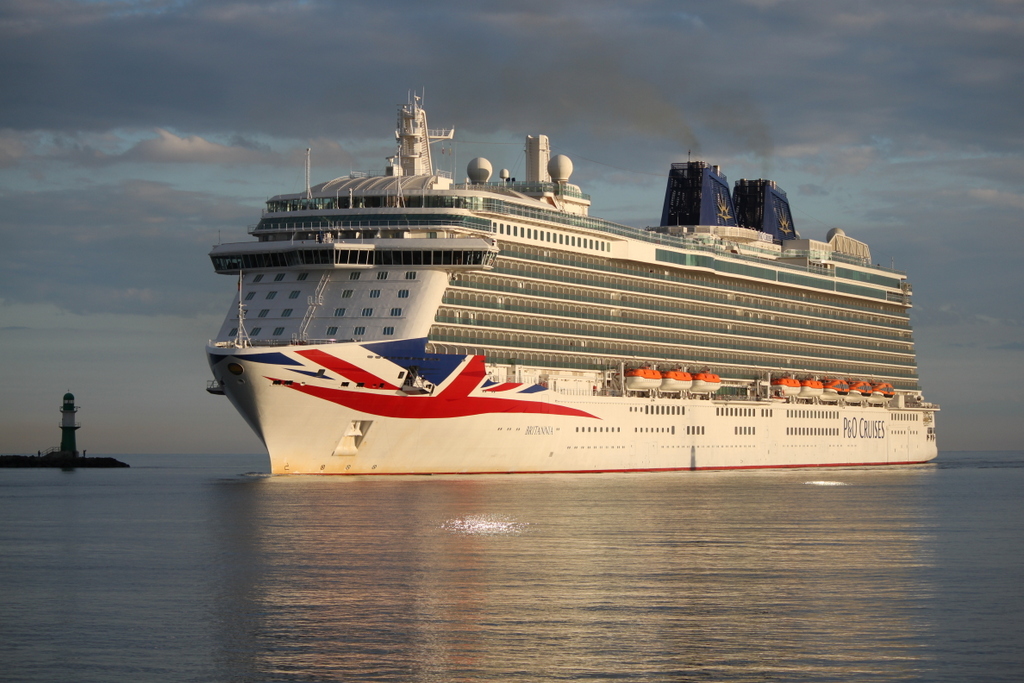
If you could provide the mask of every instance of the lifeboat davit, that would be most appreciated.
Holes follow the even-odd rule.
[[[801,386],[799,381],[791,377],[780,377],[771,380],[771,385],[777,394],[786,397],[794,397],[799,394]]]
[[[824,391],[824,386],[822,382],[813,378],[799,380],[800,390],[799,388],[798,398],[818,398],[822,396]]]
[[[841,397],[847,397],[850,387],[846,381],[838,379],[827,379],[823,381],[823,390],[821,398],[822,401],[835,402]]]
[[[679,369],[665,371],[661,373],[661,383],[660,387],[662,391],[675,392],[689,391],[691,389],[693,377],[690,373]]]
[[[871,394],[871,384],[865,381],[850,381],[850,390],[846,401],[853,403],[859,403],[869,398]]]
[[[652,368],[636,368],[625,371],[625,385],[627,390],[632,391],[646,391],[660,388],[662,381],[662,373]]]
[[[719,375],[706,371],[695,373],[692,378],[691,393],[700,394],[708,394],[716,392],[721,387],[721,381]]]
[[[871,386],[871,394],[869,400],[870,403],[879,404],[887,402],[894,397],[895,391],[891,384],[887,383],[879,383]]]

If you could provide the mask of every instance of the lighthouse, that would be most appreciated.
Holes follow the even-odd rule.
[[[69,392],[64,395],[61,409],[62,419],[60,424],[62,435],[60,449],[61,452],[78,455],[75,431],[80,428],[80,424],[76,422],[75,418],[78,408],[74,403],[74,396]]]

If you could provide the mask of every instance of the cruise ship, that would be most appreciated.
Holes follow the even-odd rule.
[[[525,137],[524,181],[478,157],[469,162],[464,183],[434,166],[432,147],[453,140],[454,129],[430,129],[419,97],[398,108],[396,152],[382,173],[356,173],[311,186],[307,154],[306,191],[270,198],[248,241],[215,245],[210,255],[215,272],[231,276],[237,294],[217,335],[207,346],[211,393],[225,395],[266,446],[274,473],[354,475],[625,472],[912,464],[936,458],[935,405],[926,401],[919,385],[910,319],[911,287],[904,273],[873,264],[868,245],[834,228],[823,242],[798,235],[785,192],[771,179],[738,180],[732,188],[720,168],[698,160],[671,164],[660,225],[641,229],[589,216],[590,197],[569,181],[574,167],[566,155],[554,155],[544,134]]]

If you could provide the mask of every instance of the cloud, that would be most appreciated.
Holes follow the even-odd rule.
[[[995,206],[1011,208],[1019,210],[1024,210],[1024,194],[1013,192],[1002,191],[990,188],[971,188],[966,193],[972,198]]]
[[[157,137],[142,140],[118,158],[127,161],[135,161],[163,163],[214,163],[225,164],[258,163],[266,161],[264,152],[244,147],[221,145],[204,139],[196,135],[180,137],[164,129],[156,128]]]
[[[47,193],[35,192],[4,196],[5,211],[0,220],[0,237],[6,245],[0,256],[0,287],[6,304],[31,304],[50,303],[72,313],[119,313],[192,316],[201,313],[219,312],[226,299],[206,255],[222,230],[232,236],[253,219],[252,207],[220,196],[177,190],[167,184],[144,181],[129,181],[60,192],[60,202],[51,202]]]
[[[16,165],[25,157],[28,152],[28,146],[23,136],[20,132],[11,130],[0,130],[0,168],[10,167]]]
[[[797,189],[802,195],[811,196],[827,196],[830,192],[820,185],[812,183],[807,183],[800,185]]]
[[[900,140],[925,129],[932,139],[959,145],[968,138],[989,150],[1004,149],[1008,136],[1018,150],[1024,139],[1017,123],[1024,97],[1011,84],[1024,80],[1024,27],[1014,4],[982,0],[969,6],[946,0],[926,4],[894,3],[854,13],[835,3],[805,0],[712,3],[680,10],[676,2],[652,1],[625,8],[616,2],[483,4],[460,1],[428,10],[416,3],[225,2],[65,3],[42,0],[10,4],[0,30],[0,63],[7,65],[5,87],[0,93],[0,126],[21,130],[82,131],[158,127],[161,135],[135,152],[182,158],[247,158],[242,150],[205,149],[193,136],[235,132],[283,138],[380,136],[380,119],[409,88],[426,86],[433,113],[466,129],[489,134],[508,127],[558,133],[576,148],[615,138],[655,137],[685,151],[688,147],[728,154],[739,148],[763,158],[827,140],[854,149],[869,135],[883,130]]]
[[[1010,342],[988,347],[991,349],[999,350],[1024,351],[1024,342]]]
[[[104,133],[89,133],[55,134],[44,131],[0,131],[0,169],[20,167],[39,168],[45,164],[66,163],[73,167],[93,168],[123,164],[192,164],[208,166],[303,166],[305,148],[311,148],[317,165],[351,168],[357,165],[358,157],[336,140],[322,138],[299,140],[275,140],[265,142],[238,134],[227,136],[225,142],[219,142],[196,134],[182,135],[157,127],[151,131],[117,130]]]

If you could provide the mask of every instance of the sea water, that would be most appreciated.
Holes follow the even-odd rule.
[[[265,456],[117,456],[133,466],[127,470],[0,470],[0,681],[562,681],[1021,681],[1024,672],[1024,453],[943,453],[937,463],[914,467],[608,475],[342,477],[268,476]]]

